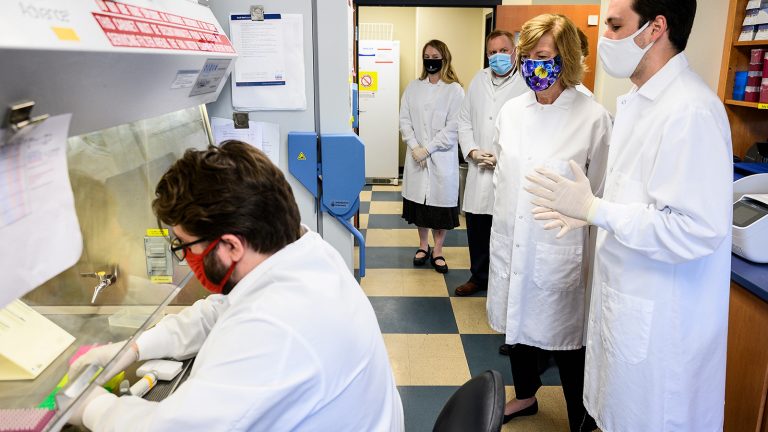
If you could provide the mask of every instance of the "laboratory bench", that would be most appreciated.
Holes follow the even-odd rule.
[[[732,253],[727,360],[726,373],[725,432],[738,432],[745,431],[768,432],[768,264],[754,264]]]

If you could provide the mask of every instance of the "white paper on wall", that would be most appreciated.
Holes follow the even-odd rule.
[[[68,176],[66,152],[71,113],[50,118],[38,124],[25,127],[17,133],[12,133],[8,130],[0,130],[0,258],[0,272],[2,279],[0,290],[0,308],[30,291],[76,263],[82,252],[82,237],[75,210],[73,194]]]
[[[306,104],[303,35],[303,16],[299,14],[266,14],[263,22],[249,20],[251,15],[237,14],[230,14],[230,30],[233,45],[239,54],[235,64],[232,82],[232,103],[235,110],[244,111],[275,110],[306,110]]]

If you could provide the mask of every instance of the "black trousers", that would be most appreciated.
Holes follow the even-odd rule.
[[[512,372],[517,400],[534,397],[537,391],[542,385],[539,374],[538,361],[541,354],[549,353],[553,356],[558,367],[567,409],[569,424],[571,432],[592,431],[597,428],[594,420],[587,412],[583,405],[584,370],[585,362],[585,349],[562,351],[548,351],[522,344],[517,344],[511,349],[510,358]]]
[[[465,212],[467,228],[467,232],[470,260],[471,281],[477,284],[482,289],[486,289],[488,284],[489,260],[489,250],[492,221],[492,215],[476,214]]]

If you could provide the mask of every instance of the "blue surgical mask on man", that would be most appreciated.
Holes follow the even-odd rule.
[[[511,71],[514,65],[512,62],[511,55],[507,53],[496,53],[489,57],[489,64],[491,68],[496,75],[501,76],[505,75]]]

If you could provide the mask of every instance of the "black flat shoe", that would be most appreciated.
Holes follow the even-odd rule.
[[[431,264],[435,269],[438,273],[444,274],[448,272],[448,267],[447,262],[444,257],[440,256],[436,257],[430,255],[430,260]],[[443,265],[439,265],[435,262],[438,260],[442,260],[447,263]]]
[[[528,407],[508,415],[504,415],[503,424],[507,423],[513,419],[519,417],[535,415],[538,411],[538,401],[536,400],[532,405]]]
[[[424,257],[420,257],[414,256],[413,261],[413,265],[416,266],[423,266],[426,262],[430,254],[429,249],[430,251],[430,247],[428,247],[428,250],[418,249],[415,255],[417,255],[420,253],[424,253]]]

